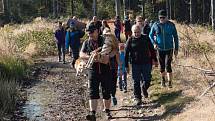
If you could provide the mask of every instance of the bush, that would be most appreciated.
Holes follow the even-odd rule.
[[[22,34],[17,36],[17,39],[16,37],[18,48],[19,48],[21,52],[25,51],[25,48],[31,43],[36,43],[38,51],[37,55],[47,55],[54,54],[56,51],[56,46],[55,42],[53,38],[54,37],[53,32],[51,29],[45,29],[41,31],[32,31],[25,33]]]
[[[15,110],[16,105],[18,97],[17,96],[17,90],[21,81],[26,73],[27,68],[27,64],[24,61],[17,58],[6,56],[1,56],[0,61],[0,118],[1,116],[0,120],[4,120],[2,119],[1,119],[4,115],[10,113]]]

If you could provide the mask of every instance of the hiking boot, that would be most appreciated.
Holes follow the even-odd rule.
[[[168,87],[171,88],[172,88],[172,81],[169,81],[168,83]]]
[[[117,105],[117,101],[116,97],[112,97],[112,102],[115,107]]]
[[[96,117],[94,112],[90,112],[86,117],[86,120],[92,121],[96,121]]]
[[[142,104],[141,99],[135,98],[134,101],[134,105],[138,106]]]
[[[108,120],[112,119],[112,116],[109,109],[105,109],[106,117],[107,121]]]

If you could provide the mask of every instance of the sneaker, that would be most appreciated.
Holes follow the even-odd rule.
[[[95,113],[91,112],[86,116],[86,120],[92,121],[96,121],[96,118]]]
[[[117,101],[116,97],[112,97],[112,102],[115,107],[117,105]]]
[[[124,93],[127,93],[127,90],[124,90]]]
[[[172,88],[172,82],[170,80],[168,83],[168,87],[171,88]]]
[[[105,109],[106,117],[107,121],[108,120],[112,119],[112,116],[109,109]]]
[[[142,104],[141,99],[135,98],[134,101],[134,105],[138,106]]]

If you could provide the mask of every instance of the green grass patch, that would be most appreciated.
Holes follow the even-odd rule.
[[[163,106],[164,106],[165,110],[165,111],[162,116],[164,118],[170,117],[175,114],[180,113],[183,108],[184,108],[185,104],[186,104],[194,100],[194,98],[192,97],[187,97],[182,94],[182,91],[179,86],[181,85],[174,83],[173,84],[173,88],[169,89],[167,88],[169,87],[163,88],[160,85],[161,78],[159,73],[157,69],[156,71],[153,72],[153,79],[151,89],[150,87],[151,93],[151,100],[152,98],[153,102],[157,102]],[[175,82],[174,80],[173,82]]]
[[[14,110],[15,109],[18,98],[17,94],[17,90],[19,87],[20,83],[21,83],[23,78],[26,74],[27,71],[26,71],[28,67],[26,62],[23,62],[25,61],[14,57],[4,55],[6,56],[0,56],[0,117],[1,117],[0,120],[4,120],[2,118],[6,115],[12,113]]]

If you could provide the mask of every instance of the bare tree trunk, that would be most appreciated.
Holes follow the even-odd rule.
[[[123,0],[124,12],[124,18],[127,14],[127,10],[126,5],[126,0]]]
[[[190,0],[190,22],[193,24],[197,22],[196,20],[198,19],[196,18],[197,16],[196,17],[197,5],[197,0]]]
[[[116,16],[119,16],[120,18],[120,0],[115,0],[115,4]]]
[[[4,0],[1,0],[0,5],[0,13],[4,13]]]
[[[172,0],[169,0],[169,19],[172,19]]]
[[[56,15],[55,6],[55,0],[53,0],[53,17],[57,16]]]
[[[166,8],[167,16],[169,19],[169,0],[166,0]]]
[[[93,0],[93,15],[96,16],[97,14],[97,0]]]
[[[74,16],[74,0],[71,0],[71,15]]]
[[[211,0],[211,16],[212,28],[213,32],[214,30],[214,21],[215,17],[214,12],[215,8],[214,10],[214,0]]]
[[[142,0],[142,17],[145,18],[145,0]]]

